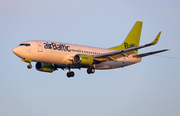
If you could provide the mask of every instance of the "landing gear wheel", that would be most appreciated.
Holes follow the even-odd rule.
[[[89,67],[87,70],[88,75],[89,74],[91,74],[91,71]]]
[[[70,72],[68,72],[67,75],[68,78],[72,77],[71,76]]]
[[[88,68],[87,71],[88,74],[93,74],[95,71],[96,70],[92,68]]]
[[[31,63],[30,65],[27,65],[28,70],[29,69],[33,68],[32,67]]]
[[[70,72],[71,77],[74,77],[75,73],[74,75],[74,72]]]
[[[74,75],[74,72],[68,72],[67,75],[68,78],[73,77],[74,77],[75,73]]]

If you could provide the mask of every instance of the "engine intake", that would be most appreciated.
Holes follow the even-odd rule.
[[[93,64],[93,58],[90,56],[83,54],[78,54],[74,56],[73,61],[75,64],[78,64],[90,66]]]
[[[36,64],[36,69],[39,71],[47,72],[51,72],[52,73],[55,69],[55,68],[52,64],[48,63],[44,63],[38,62]]]

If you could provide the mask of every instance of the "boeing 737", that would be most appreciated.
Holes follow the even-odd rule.
[[[22,59],[22,61],[29,63],[27,67],[28,69],[32,68],[31,61],[36,62],[35,66],[38,71],[51,72],[55,71],[59,68],[65,70],[63,69],[68,69],[69,71],[67,73],[67,77],[72,77],[75,75],[73,71],[70,70],[73,69],[77,69],[86,68],[88,74],[91,74],[95,72],[95,69],[111,69],[123,67],[137,63],[141,61],[141,58],[147,56],[166,51],[169,49],[166,49],[150,52],[139,54],[138,53],[139,49],[154,45],[158,42],[161,33],[160,31],[154,41],[148,44],[142,45],[139,46],[140,39],[142,26],[142,22],[141,21],[137,21],[122,44],[117,46],[106,49],[102,48],[85,46],[72,44],[64,43],[49,41],[45,41],[35,40],[23,42],[18,46],[13,49],[13,53],[15,54]]]

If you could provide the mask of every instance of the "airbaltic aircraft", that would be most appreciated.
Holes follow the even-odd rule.
[[[35,67],[38,71],[51,72],[55,71],[59,68],[63,69],[68,69],[67,77],[72,77],[76,74],[70,70],[72,69],[76,69],[87,68],[87,73],[90,74],[94,73],[96,68],[97,69],[111,69],[123,67],[134,64],[140,62],[142,57],[162,52],[169,50],[167,49],[139,54],[138,53],[138,49],[154,45],[158,42],[161,33],[160,31],[154,41],[148,44],[143,45],[139,46],[140,37],[141,35],[142,23],[141,21],[137,21],[132,29],[124,41],[121,45],[109,48],[108,49],[93,47],[79,45],[63,43],[48,41],[42,41],[38,40],[28,41],[21,43],[20,45],[13,49],[13,53],[20,57],[23,61],[29,63],[28,68],[28,69],[32,68],[31,61],[37,62]]]

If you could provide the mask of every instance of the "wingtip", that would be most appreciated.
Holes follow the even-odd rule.
[[[161,33],[161,31],[160,31],[153,42],[152,41],[151,45],[155,45],[158,41],[160,37]]]

